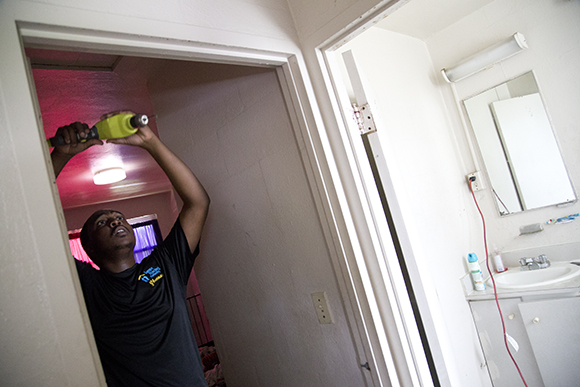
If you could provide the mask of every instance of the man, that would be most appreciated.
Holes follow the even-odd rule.
[[[129,137],[106,140],[110,143],[137,146],[147,150],[164,171],[183,202],[179,216],[170,233],[161,245],[139,264],[135,263],[133,252],[135,238],[131,227],[120,212],[112,210],[97,211],[87,220],[81,232],[81,241],[86,252],[101,270],[95,270],[91,265],[76,261],[84,296],[108,386],[207,386],[203,373],[203,368],[191,327],[186,302],[186,286],[195,258],[199,252],[198,245],[209,206],[209,197],[200,183],[187,166],[158,139],[149,127],[145,126]],[[56,177],[73,156],[94,145],[103,145],[102,140],[77,141],[77,135],[85,139],[89,130],[88,125],[77,122],[58,129],[57,134],[64,137],[66,144],[55,148],[51,155]],[[120,113],[132,113],[123,111],[106,114],[101,119]]]

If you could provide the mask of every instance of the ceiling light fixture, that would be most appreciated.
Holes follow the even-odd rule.
[[[124,180],[126,177],[126,173],[122,167],[112,167],[114,168],[109,168],[101,170],[95,172],[93,178],[94,184],[99,185],[104,185],[113,183]]]
[[[482,70],[492,65],[510,57],[520,52],[528,47],[524,35],[520,33],[516,33],[507,39],[489,47],[478,53],[463,60],[453,67],[449,68],[443,68],[441,71],[446,81],[450,83],[458,81]]]

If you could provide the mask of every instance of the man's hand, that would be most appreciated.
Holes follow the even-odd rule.
[[[110,139],[107,140],[107,143],[126,145],[136,146],[146,148],[147,144],[152,140],[157,138],[149,126],[145,126],[139,128],[137,132],[127,137],[122,138]],[[135,115],[135,113],[131,111],[116,111],[101,115],[101,120],[106,119],[118,114],[128,114]]]
[[[104,143],[100,140],[96,139],[89,140],[85,142],[80,142],[88,136],[90,129],[86,123],[75,122],[58,129],[55,136],[62,136],[65,142],[65,145],[55,147],[54,151],[62,155],[66,155],[70,158],[79,153],[94,145],[101,145]],[[77,139],[77,133],[80,139]]]
[[[72,157],[81,152],[94,145],[102,145],[103,141],[96,139],[92,139],[85,142],[80,142],[89,134],[89,128],[87,124],[78,122],[75,122],[68,125],[61,127],[57,130],[56,136],[62,136],[65,141],[65,145],[55,147],[51,154],[51,158],[55,175],[56,178],[60,173],[66,164]],[[80,138],[80,141],[77,137],[77,133]]]

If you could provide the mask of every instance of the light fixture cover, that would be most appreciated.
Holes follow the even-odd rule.
[[[445,68],[441,70],[443,76],[447,82],[455,82],[467,77],[487,67],[510,57],[520,52],[528,47],[524,36],[520,33],[516,33],[507,39],[489,47],[478,53],[463,60],[453,67],[449,68]]]
[[[95,172],[93,178],[94,184],[99,185],[104,185],[109,184],[123,180],[126,178],[126,174],[123,168],[119,167],[109,168],[105,169]]]

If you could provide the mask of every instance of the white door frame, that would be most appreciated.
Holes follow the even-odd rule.
[[[338,230],[350,220],[344,220],[333,205],[337,200],[331,180],[333,166],[329,166],[329,148],[320,134],[324,131],[312,97],[312,91],[302,74],[304,66],[300,57],[293,53],[287,53],[248,49],[172,39],[163,39],[155,37],[67,27],[19,21],[18,28],[22,43],[27,47],[61,50],[68,50],[110,54],[142,56],[156,58],[203,61],[213,63],[248,65],[275,68],[280,81],[303,162],[312,191],[335,271],[342,298],[342,302],[357,358],[352,360],[359,362],[366,387],[391,385],[379,371],[385,362],[381,353],[372,348],[368,337],[369,332],[361,315],[361,309],[368,309],[367,296],[359,292],[360,288],[356,284],[362,282],[358,267],[348,253],[352,248]],[[35,105],[39,136],[43,133],[39,119],[41,110]],[[92,341],[92,354],[96,363],[100,364],[96,347]],[[53,184],[52,189],[57,209],[59,204],[57,187]],[[66,230],[63,217],[59,215],[62,230]],[[88,322],[88,316],[83,308],[83,318]],[[33,81],[29,73],[29,84],[34,87]]]
[[[450,385],[449,377],[428,303],[404,224],[404,220],[392,186],[385,187],[385,191],[400,244],[396,255],[403,256],[407,267],[408,284],[400,280],[400,267],[396,257],[391,256],[393,237],[381,216],[382,207],[370,166],[364,164],[369,162],[352,116],[352,107],[340,74],[336,50],[346,43],[398,9],[407,0],[398,0],[374,8],[317,47],[318,64],[323,74],[325,87],[332,104],[340,139],[350,161],[350,171],[356,182],[356,195],[363,213],[355,222],[354,232],[361,243],[361,256],[357,261],[359,269],[365,278],[356,291],[366,295],[367,305],[361,309],[365,325],[370,330],[369,337],[376,358],[381,358],[377,351],[382,351],[386,366],[379,370],[382,378],[403,386],[422,385]],[[410,312],[408,285],[413,285],[415,311],[420,313],[420,333],[423,343],[417,342],[415,333],[418,328],[417,316]],[[413,360],[426,354],[424,346],[429,352],[427,356],[431,372],[427,372]],[[390,183],[390,176],[381,174],[389,168],[384,162],[379,168],[384,185]],[[393,360],[405,358],[406,366]],[[412,357],[406,352],[408,347],[412,352]]]

